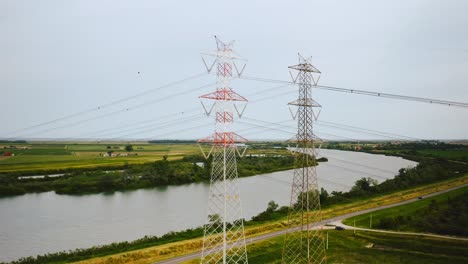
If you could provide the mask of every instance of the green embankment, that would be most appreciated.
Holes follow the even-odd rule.
[[[201,250],[202,242],[202,238],[201,233],[191,231],[189,232],[182,232],[171,239],[176,242],[160,245],[161,242],[169,238],[149,238],[129,243],[116,244],[90,249],[78,250],[70,252],[64,252],[51,254],[42,258],[30,258],[30,262],[25,262],[19,261],[18,264],[35,263],[44,263],[39,261],[41,259],[46,259],[48,263],[66,263],[82,259],[79,263],[86,264],[125,263],[152,263]],[[418,187],[403,191],[353,202],[346,204],[335,205],[322,211],[324,219],[328,219],[336,216],[367,209],[377,206],[390,204],[406,200],[437,191],[459,186],[466,183],[468,179],[468,175],[464,177]],[[250,237],[268,233],[284,229],[286,224],[284,216],[275,220],[264,222],[250,222],[246,223],[246,236]],[[185,236],[187,240],[177,239]]]
[[[369,213],[350,218],[343,221],[344,224],[352,226],[355,220],[356,227],[381,229],[398,231],[421,232],[433,233],[445,235],[449,235],[468,236],[468,226],[465,224],[468,223],[468,187],[464,187],[447,193],[427,198],[421,197],[421,200],[408,204]]]
[[[328,232],[329,242],[329,247],[327,251],[327,263],[423,263],[427,264],[458,263],[467,263],[468,259],[466,252],[468,245],[468,241],[458,241],[421,237],[402,235],[372,233],[368,232],[358,232],[354,235],[352,231],[337,231],[333,230]],[[276,263],[281,263],[282,250],[284,235],[276,238],[261,242],[248,245],[249,263],[253,264]],[[199,259],[182,263],[189,264],[199,263]]]
[[[440,239],[426,238],[422,238],[400,235],[394,235],[360,232],[355,235],[350,231],[329,231],[329,248],[327,252],[327,263],[435,263],[466,263],[468,257],[465,252],[468,242],[464,241],[449,241]],[[282,244],[284,237],[280,237],[260,243],[249,245],[249,263],[281,263]]]
[[[14,174],[0,175],[0,197],[4,196],[19,195],[32,192],[37,192],[54,191],[59,194],[82,194],[121,191],[162,186],[183,184],[197,182],[209,181],[211,165],[210,160],[207,160],[200,155],[187,155],[180,159],[175,159],[175,156],[163,156],[161,160],[156,161],[146,164],[127,164],[122,169],[110,168],[107,170],[100,170],[86,171],[83,169],[65,175],[61,177],[29,178],[19,178]],[[273,172],[283,170],[292,169],[293,165],[293,157],[288,155],[286,156],[275,155],[271,156],[248,156],[238,160],[238,167],[239,177],[249,176],[253,175]]]

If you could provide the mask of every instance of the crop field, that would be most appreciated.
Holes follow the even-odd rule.
[[[47,170],[63,170],[71,168],[95,168],[110,166],[122,166],[126,164],[140,164],[160,160],[166,155],[169,159],[179,159],[188,154],[199,154],[199,147],[195,144],[147,144],[141,143],[135,144],[129,143],[133,146],[133,151],[126,151],[125,146],[129,144],[117,143],[55,143],[33,143],[31,144],[0,144],[0,152],[11,152],[15,156],[0,156],[0,172],[21,172]],[[103,156],[109,151],[120,156],[107,157]]]
[[[165,156],[170,160],[179,159],[186,155],[200,155],[200,150],[198,145],[194,143],[159,143],[155,144],[138,142],[136,143],[111,142],[91,143],[83,143],[69,142],[63,143],[43,142],[45,143],[18,143],[0,144],[0,173],[11,172],[19,172],[23,173],[34,172],[83,168],[115,167],[122,166],[126,164],[136,164],[147,163],[160,160]],[[263,144],[259,146],[253,145],[248,148],[247,155],[290,155],[286,149]],[[107,157],[104,155],[110,151],[117,156]],[[128,145],[132,145],[133,150],[127,152],[125,148]],[[9,152],[15,156],[2,156],[2,153]],[[209,152],[209,146],[203,146],[205,152]]]

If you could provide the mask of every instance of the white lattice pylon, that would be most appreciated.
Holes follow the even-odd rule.
[[[290,208],[288,214],[288,229],[284,239],[282,263],[286,264],[295,263],[293,264],[325,263],[325,245],[322,231],[316,229],[312,230],[312,224],[322,220],[316,169],[316,152],[314,146],[316,139],[313,133],[313,123],[318,115],[313,111],[321,106],[312,99],[312,87],[317,85],[320,75],[320,71],[310,64],[310,59],[306,59],[299,55],[299,64],[288,67],[291,69],[298,71],[297,76],[293,76],[293,81],[298,83],[299,89],[299,96],[297,100],[288,104],[297,106],[296,120],[297,118],[298,130],[295,141],[297,145],[294,151],[295,158],[293,179],[291,191],[291,199]]]

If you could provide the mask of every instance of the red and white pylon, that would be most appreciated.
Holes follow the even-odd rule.
[[[201,263],[248,263],[247,259],[242,210],[237,181],[238,175],[237,170],[236,155],[244,155],[246,147],[244,144],[247,140],[232,131],[235,115],[242,116],[247,100],[235,92],[230,85],[232,78],[241,75],[245,65],[240,70],[234,61],[240,61],[232,49],[233,42],[227,43],[222,42],[219,38],[215,37],[217,45],[217,51],[210,54],[215,60],[207,65],[206,59],[202,57],[208,72],[211,72],[216,64],[217,85],[216,91],[200,96],[204,110],[209,117],[214,112],[215,126],[215,132],[210,136],[199,140],[199,144],[212,144],[209,153],[202,152],[207,159],[212,157],[212,168],[207,213],[207,220],[205,225]],[[212,100],[213,104],[208,108],[203,100]],[[244,104],[241,112],[239,104]]]

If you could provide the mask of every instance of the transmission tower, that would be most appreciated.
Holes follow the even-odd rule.
[[[204,110],[209,117],[214,109],[215,129],[214,134],[198,141],[202,144],[207,143],[211,145],[211,150],[207,153],[200,147],[205,158],[212,157],[212,168],[207,213],[207,221],[205,225],[201,263],[248,263],[247,259],[242,210],[237,181],[238,175],[237,170],[236,155],[243,156],[247,147],[243,143],[248,141],[232,131],[235,113],[240,117],[245,109],[247,99],[234,92],[230,85],[232,78],[241,76],[245,63],[239,72],[236,62],[243,60],[236,56],[232,48],[234,42],[226,43],[222,42],[219,38],[215,37],[217,45],[217,51],[209,54],[215,58],[212,64],[208,64],[203,56],[201,56],[209,74],[216,64],[217,86],[216,91],[200,96]],[[212,105],[207,107],[203,102],[204,99],[213,100]]]
[[[321,72],[310,63],[310,59],[306,59],[299,55],[299,63],[289,67],[292,79],[299,87],[299,96],[297,100],[289,103],[289,105],[297,106],[297,112],[293,114],[293,118],[297,119],[298,128],[295,140],[297,145],[293,152],[295,157],[294,166],[294,172],[291,193],[291,201],[288,216],[288,229],[285,238],[283,249],[282,263],[325,263],[325,245],[322,233],[318,230],[312,230],[312,224],[321,221],[321,216],[319,194],[316,169],[315,150],[314,143],[318,140],[313,133],[313,123],[319,115],[321,106],[312,99],[312,87],[317,85]],[[291,72],[291,70],[297,71],[296,75]]]

